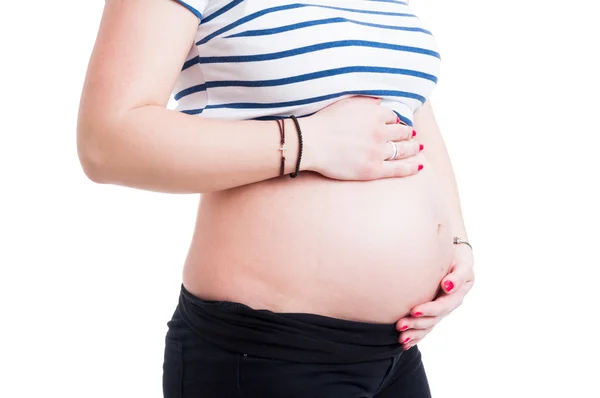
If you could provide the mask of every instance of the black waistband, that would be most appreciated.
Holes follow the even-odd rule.
[[[193,295],[182,285],[178,308],[180,315],[190,328],[207,340],[225,349],[254,356],[299,362],[326,363],[342,363],[359,362],[393,357],[402,353],[402,347],[398,342],[398,333],[393,324],[379,324],[355,322],[311,314],[291,313],[277,313],[266,310],[256,310],[244,304],[225,301],[205,301]]]

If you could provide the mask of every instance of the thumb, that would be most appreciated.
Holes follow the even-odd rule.
[[[445,293],[450,293],[460,289],[466,283],[473,282],[473,271],[472,262],[465,260],[456,261],[452,267],[450,273],[445,276],[442,280],[440,284],[442,289]]]
[[[446,293],[451,293],[455,291],[459,288],[462,283],[462,281],[460,277],[456,272],[452,272],[445,277],[443,279],[441,282],[441,286],[442,290]]]
[[[473,281],[473,262],[472,253],[469,255],[465,255],[455,256],[450,271],[442,280],[440,284],[442,289],[446,293],[450,293],[460,289],[465,284]],[[458,252],[454,253],[458,255]]]

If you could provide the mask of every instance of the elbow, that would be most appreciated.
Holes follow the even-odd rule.
[[[107,183],[105,156],[102,153],[98,148],[86,143],[78,143],[78,148],[77,148],[80,164],[85,175],[91,181],[99,184],[103,184]]]
[[[109,166],[109,155],[105,145],[103,145],[102,140],[98,139],[99,133],[93,129],[78,126],[77,131],[77,151],[79,162],[86,177],[93,182],[100,184],[105,184],[109,183],[109,178],[108,174]]]
[[[79,160],[82,167],[84,173],[87,178],[93,182],[100,184],[104,184],[108,183],[108,179],[106,177],[105,168],[101,159],[96,153],[92,153],[93,151],[89,149],[78,149]]]

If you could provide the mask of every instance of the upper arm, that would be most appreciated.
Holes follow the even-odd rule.
[[[96,41],[89,63],[80,106],[80,122],[96,122],[100,119],[110,119],[118,116],[131,109],[146,105],[166,106],[175,83],[195,38],[198,25],[198,16],[189,10],[193,3],[198,6],[208,0],[188,0],[185,7],[173,0],[106,0],[105,7]]]

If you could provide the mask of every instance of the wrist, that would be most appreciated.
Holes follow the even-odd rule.
[[[455,255],[459,255],[462,259],[463,256],[473,257],[473,250],[472,246],[469,242],[464,239],[455,236],[454,238],[453,236],[453,243]]]
[[[287,176],[291,174],[295,171],[297,163],[299,152],[299,141],[297,132],[293,122],[291,119],[285,118],[283,121],[284,125],[285,145],[283,146],[285,149],[282,153],[283,156],[285,156],[284,175]]]
[[[301,171],[312,171],[319,172],[319,163],[320,165],[319,157],[320,145],[318,142],[321,135],[319,127],[318,118],[314,115],[309,117],[298,119],[300,125],[302,130],[303,142],[303,153],[300,168]],[[291,129],[296,133],[296,130],[292,120],[289,120]],[[296,146],[298,142],[298,138],[296,134]]]

